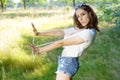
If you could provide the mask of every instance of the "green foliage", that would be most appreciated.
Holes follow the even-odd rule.
[[[107,4],[102,4],[100,8],[103,12],[104,13],[100,16],[100,20],[101,19],[109,23],[113,24],[113,23],[117,25],[118,26],[120,26],[120,13],[119,15],[120,11],[120,4],[114,3],[109,3]]]
[[[6,9],[7,1],[8,0],[0,0],[0,4],[2,11],[2,12]]]

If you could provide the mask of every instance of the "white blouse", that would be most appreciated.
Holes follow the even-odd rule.
[[[81,55],[84,51],[85,49],[89,47],[94,40],[95,39],[96,31],[95,29],[83,29],[79,30],[81,29],[71,28],[67,28],[69,29],[64,29],[65,34],[64,39],[66,39],[71,37],[78,36],[83,39],[85,40],[85,42],[80,44],[75,45],[63,46],[64,50],[63,48],[62,56],[69,57],[76,57],[81,56]]]

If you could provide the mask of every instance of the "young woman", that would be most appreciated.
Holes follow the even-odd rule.
[[[74,17],[73,16],[75,27],[70,28],[62,30],[56,30],[45,32],[38,32],[36,28],[33,25],[33,32],[34,32],[36,36],[64,36],[64,39],[56,41],[53,43],[48,45],[41,48],[35,47],[35,46],[31,44],[30,46],[35,53],[42,53],[50,51],[63,46],[64,48],[61,54],[58,58],[58,67],[56,72],[57,76],[56,75],[56,80],[72,80],[72,78],[76,73],[78,71],[79,67],[78,57],[81,56],[81,55],[86,48],[88,48],[95,39],[96,31],[99,31],[98,24],[98,20],[96,15],[92,8],[89,5],[84,4],[80,5],[75,8]]]

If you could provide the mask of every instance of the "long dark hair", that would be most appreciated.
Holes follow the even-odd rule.
[[[98,31],[100,31],[98,27],[98,19],[96,14],[90,6],[85,4],[80,4],[82,5],[78,5],[75,9],[74,15],[73,18],[75,26],[79,28],[79,29],[84,28],[80,22],[79,21],[76,15],[76,10],[81,9],[82,9],[88,12],[89,18],[90,20],[88,24],[87,25],[87,29],[89,29],[93,28],[97,30]]]

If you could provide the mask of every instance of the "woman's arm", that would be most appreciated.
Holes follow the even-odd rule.
[[[43,32],[37,32],[37,36],[64,36],[64,31],[60,29],[59,30],[55,30]]]
[[[58,30],[49,31],[45,32],[38,32],[33,23],[31,23],[32,25],[33,31],[36,36],[64,36],[64,31],[60,29]]]
[[[78,36],[76,36],[62,40],[57,41],[49,45],[45,46],[41,48],[38,48],[32,45],[30,45],[30,46],[35,53],[42,53],[50,51],[60,47],[65,46],[73,45],[80,44],[85,42],[85,40],[84,40]]]

